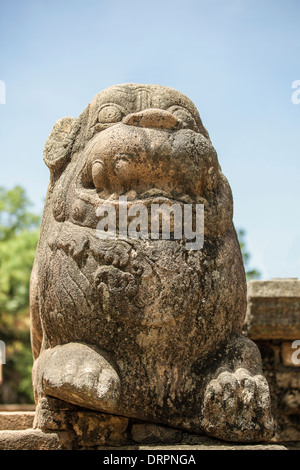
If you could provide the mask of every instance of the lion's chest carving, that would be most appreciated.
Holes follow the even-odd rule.
[[[74,228],[71,223],[58,224],[56,237],[50,240],[47,252],[47,261],[42,271],[43,275],[41,283],[44,287],[42,294],[45,304],[43,319],[49,337],[54,344],[75,340],[90,341],[109,342],[118,335],[123,336],[130,324],[138,337],[139,331],[150,327],[167,329],[189,316],[188,323],[196,317],[199,308],[201,295],[200,268],[200,258],[195,252],[188,257],[183,247],[176,246],[173,242],[164,242],[164,256],[161,256],[160,240],[156,244],[134,241],[100,241],[91,231],[81,227]],[[74,231],[79,233],[74,241]]]

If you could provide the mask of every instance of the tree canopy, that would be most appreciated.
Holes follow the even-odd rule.
[[[0,395],[0,401],[28,402],[33,400],[31,381],[32,356],[30,344],[29,293],[30,276],[39,234],[40,217],[29,210],[31,204],[23,188],[17,186],[9,190],[0,186],[0,339],[5,342],[7,363],[3,369],[3,383]]]

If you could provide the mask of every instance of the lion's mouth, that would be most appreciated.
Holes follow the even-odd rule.
[[[207,202],[201,197],[188,194],[178,194],[174,191],[168,192],[160,188],[151,188],[138,194],[134,189],[120,194],[116,193],[110,194],[93,189],[78,191],[78,198],[71,215],[70,221],[78,225],[91,229],[95,229],[103,225],[104,221],[112,226],[114,230],[126,230],[136,225],[140,227],[137,231],[141,231],[150,234],[155,233],[159,234],[167,230],[172,234],[175,230],[182,231],[186,220],[191,221],[192,227],[196,227],[197,207],[198,204],[205,206]],[[164,231],[162,224],[166,224]]]
[[[179,195],[175,194],[169,194],[165,191],[157,188],[153,188],[141,194],[140,199],[143,200],[152,200],[156,202],[156,200],[158,200],[164,202],[168,201],[173,203],[175,202],[179,202],[192,204],[196,202],[193,198],[187,194],[183,194]]]
[[[176,203],[185,204],[193,204],[197,203],[199,198],[194,196],[191,196],[187,194],[183,194],[169,193],[162,189],[158,188],[152,188],[139,194],[135,190],[131,190],[125,193],[121,194],[116,194],[116,193],[109,195],[108,198],[106,194],[98,193],[99,201],[100,203],[111,204],[115,205],[121,202],[127,202],[128,206],[136,204],[142,204],[148,207],[152,204],[166,204],[171,205]]]

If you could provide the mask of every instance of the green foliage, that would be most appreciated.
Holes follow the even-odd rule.
[[[7,362],[3,367],[3,385],[6,391],[6,401],[23,402],[33,402],[31,379],[32,357],[30,343],[29,294],[30,277],[39,235],[39,227],[40,217],[28,211],[30,204],[25,192],[19,185],[9,191],[0,186],[0,339],[6,343],[6,356]]]
[[[238,229],[237,232],[239,242],[241,249],[243,259],[245,268],[247,282],[251,280],[258,279],[261,277],[261,273],[256,269],[250,269],[249,267],[250,255],[247,250],[246,248],[245,237],[246,234],[244,229]]]
[[[37,228],[39,225],[40,217],[27,210],[31,203],[27,197],[24,189],[20,186],[16,186],[12,189],[7,191],[4,187],[0,187],[0,241],[4,241],[10,239],[15,235],[19,234],[23,230],[31,230]]]

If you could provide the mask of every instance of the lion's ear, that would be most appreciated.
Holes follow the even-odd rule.
[[[50,170],[52,175],[56,176],[63,171],[64,168],[70,159],[72,147],[79,128],[79,120],[71,117],[66,117],[61,119],[60,119],[55,123],[51,132],[45,144],[43,156],[44,161]]]

